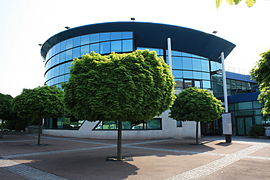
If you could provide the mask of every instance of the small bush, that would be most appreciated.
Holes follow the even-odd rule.
[[[253,137],[264,136],[265,136],[265,129],[263,125],[259,125],[255,124],[255,126],[254,124],[249,132],[249,135]]]

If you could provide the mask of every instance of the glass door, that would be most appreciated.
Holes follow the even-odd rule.
[[[236,130],[237,130],[236,135],[245,136],[243,135],[248,135],[251,128],[253,124],[253,118],[251,117],[237,117],[236,120],[236,127],[237,125]]]

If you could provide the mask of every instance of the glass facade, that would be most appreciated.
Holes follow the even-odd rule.
[[[172,51],[172,67],[173,73],[172,71],[176,84],[176,89],[184,89],[190,87],[196,87],[204,89],[212,89],[211,86],[211,76],[210,78],[211,73],[210,73],[212,68],[211,65],[213,65],[214,70],[217,68],[221,67],[220,63],[214,62],[213,63],[206,58],[199,56],[183,52],[177,51]],[[145,47],[137,47],[137,49],[148,49],[151,51],[156,51],[156,52],[158,56],[162,56],[165,60],[167,63],[168,55],[167,57],[168,51],[162,49]]]
[[[228,96],[240,94],[246,93],[257,92],[259,91],[257,83],[250,82],[237,80],[231,79],[226,79],[227,86],[227,90]],[[213,74],[212,77],[212,83],[213,91],[216,97],[223,97],[223,84],[222,75],[220,74]]]
[[[60,86],[61,83],[66,82],[69,78],[69,69],[71,65],[72,59],[79,58],[88,53],[92,51],[102,54],[108,54],[112,52],[122,53],[126,52],[130,52],[134,50],[133,47],[133,32],[106,32],[104,33],[98,33],[85,35],[72,38],[68,39],[64,41],[60,42],[52,47],[48,52],[46,56],[45,63],[45,70],[46,68],[45,77],[45,83],[49,86],[55,85]]]
[[[257,101],[249,101],[247,102],[242,102],[234,103],[229,105],[229,110],[232,114],[232,117],[233,131],[235,135],[248,135],[250,130],[253,125],[258,124],[266,124],[267,122],[266,123],[267,120],[262,116],[261,111],[261,104]]]
[[[127,121],[123,121],[122,124],[122,129],[125,130],[162,130],[162,119],[160,118],[155,118],[153,119],[141,122],[135,122],[135,123]],[[117,130],[118,128],[117,121],[100,121],[94,129],[95,130]]]

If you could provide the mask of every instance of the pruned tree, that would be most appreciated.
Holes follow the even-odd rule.
[[[243,0],[226,0],[226,2],[230,5],[237,5]],[[249,7],[251,7],[255,4],[256,0],[245,0],[246,5]],[[221,4],[223,0],[216,0],[216,6],[217,8],[220,7]]]
[[[42,124],[43,118],[48,118],[59,117],[63,116],[64,112],[64,92],[58,88],[53,86],[52,87],[48,86],[41,86],[43,87],[39,87],[32,89],[24,89],[22,93],[14,98],[13,103],[13,108],[14,110],[20,118],[24,119],[28,119],[32,121],[37,121],[39,125],[38,138],[38,143],[36,144],[40,145],[40,139],[42,128]]]
[[[171,111],[169,116],[175,120],[186,121],[196,121],[196,144],[198,144],[198,126],[199,122],[203,122],[212,121],[219,119],[224,109],[221,104],[221,101],[217,99],[207,90],[200,89],[195,87],[191,87],[184,90],[178,94],[176,99],[173,105],[170,109]]]
[[[6,120],[10,120],[12,117],[12,98],[13,100],[12,96],[8,95],[7,95],[0,93],[0,115],[1,125],[1,129],[0,138],[3,138],[4,130],[4,123]]]
[[[134,52],[125,54],[119,54],[113,53],[107,56],[103,56],[92,52],[84,56],[80,59],[75,59],[71,68],[71,75],[68,83],[64,85],[65,97],[65,101],[67,106],[76,118],[91,121],[95,121],[99,120],[104,121],[118,121],[117,157],[118,161],[122,159],[121,147],[122,131],[122,121],[145,121],[151,119],[155,116],[160,114],[171,106],[175,97],[174,92],[174,81],[169,67],[162,58],[158,57],[154,51],[144,50],[138,50]]]
[[[256,80],[257,83],[259,84],[260,94],[258,98],[258,99],[263,105],[262,114],[265,115],[269,115],[270,113],[270,50],[267,51],[261,54],[261,58],[259,61],[258,60],[256,65],[251,71],[251,77]]]

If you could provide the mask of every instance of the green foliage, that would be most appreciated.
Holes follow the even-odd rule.
[[[254,137],[263,136],[265,135],[265,129],[263,125],[258,125],[256,124],[252,126],[249,132],[249,135]]]
[[[0,119],[6,120],[10,120],[12,117],[12,98],[13,100],[12,96],[8,95],[5,95],[0,93]]]
[[[261,59],[258,61],[256,66],[251,70],[251,74],[252,78],[256,80],[256,81],[259,85],[260,89],[260,93],[261,92],[258,98],[258,99],[263,105],[262,114],[265,115],[270,114],[270,50],[267,51],[261,54]]]
[[[226,0],[226,2],[230,5],[235,5],[239,4],[242,0]],[[246,5],[249,7],[251,7],[255,4],[256,0],[245,0]],[[219,8],[222,2],[222,0],[216,0],[216,7]]]
[[[175,97],[174,92],[174,81],[169,67],[162,58],[158,57],[154,51],[144,50],[138,50],[134,52],[126,54],[119,54],[113,53],[107,56],[103,56],[92,52],[84,56],[80,59],[75,59],[71,71],[71,76],[68,83],[64,84],[65,96],[65,101],[67,106],[76,118],[92,121],[101,120],[106,121],[110,120],[131,121],[138,121],[151,119],[155,116],[160,114],[171,106]]]
[[[13,99],[13,106],[14,110],[20,118],[24,119],[33,120],[39,120],[46,117],[58,117],[63,115],[64,111],[64,104],[63,100],[64,98],[64,92],[59,89],[55,87],[45,86],[41,86],[43,87],[39,87],[32,89],[24,89],[22,93]]]
[[[220,118],[221,115],[224,109],[221,104],[221,101],[217,99],[207,90],[199,89],[195,87],[194,87],[183,90],[181,93],[178,94],[176,99],[171,109],[170,117],[176,120],[187,121],[195,121],[199,122],[206,121],[212,121]]]

